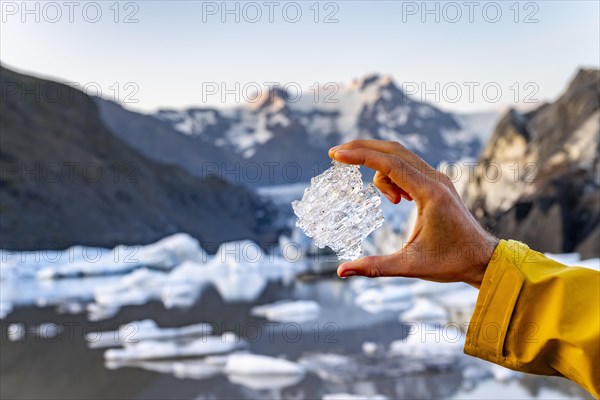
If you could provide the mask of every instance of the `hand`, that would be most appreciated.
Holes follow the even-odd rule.
[[[356,140],[330,149],[329,156],[342,163],[364,165],[377,171],[373,182],[383,194],[394,204],[398,204],[402,198],[416,203],[418,213],[415,226],[408,242],[397,252],[389,255],[365,257],[355,261],[341,264],[337,271],[340,278],[358,275],[371,277],[390,276],[405,276],[440,282],[453,282],[462,281],[479,288],[489,261],[499,241],[483,229],[467,209],[454,187],[450,179],[444,174],[435,170],[416,155],[397,142],[372,140]]]

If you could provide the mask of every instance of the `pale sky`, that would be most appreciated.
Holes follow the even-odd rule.
[[[380,1],[292,2],[227,2],[232,14],[223,13],[222,2],[182,1],[147,1],[121,2],[114,6],[114,1],[75,1],[73,7],[59,1],[48,7],[44,2],[26,2],[27,14],[21,1],[2,1],[2,21],[0,33],[0,60],[6,66],[87,87],[91,95],[97,87],[105,97],[125,102],[127,107],[150,112],[162,107],[177,108],[192,106],[222,105],[221,95],[202,96],[208,82],[225,89],[274,82],[302,87],[309,96],[313,83],[345,82],[372,72],[392,75],[398,84],[408,84],[417,97],[433,102],[447,110],[468,112],[502,108],[522,103],[528,96],[533,100],[550,100],[557,96],[579,66],[598,67],[600,63],[600,10],[598,1],[480,2],[427,2],[429,13],[424,13],[422,2]],[[231,104],[236,102],[231,94],[224,102]],[[502,95],[495,101],[498,87]]]

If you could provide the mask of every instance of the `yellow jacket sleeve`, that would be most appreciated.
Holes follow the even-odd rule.
[[[600,273],[590,269],[565,266],[548,258],[519,242],[502,240],[498,245],[487,268],[467,334],[464,353],[516,370],[535,374],[564,376],[578,383],[596,397],[600,398]]]

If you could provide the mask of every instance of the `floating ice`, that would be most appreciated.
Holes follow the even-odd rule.
[[[12,342],[22,341],[24,338],[26,334],[26,329],[24,324],[22,323],[10,323],[7,330],[9,340]]]
[[[208,335],[212,333],[212,325],[204,323],[194,324],[180,327],[164,328],[159,327],[154,320],[147,319],[139,321],[133,321],[127,324],[121,325],[117,331],[110,331],[92,332],[87,334],[86,338],[91,348],[110,347],[120,346],[128,342],[133,343],[145,340],[160,340]]]
[[[400,317],[400,321],[405,323],[424,322],[433,322],[446,323],[448,319],[448,312],[441,306],[426,298],[418,298],[411,309],[402,313]]]
[[[303,366],[297,363],[283,359],[260,355],[252,354],[232,354],[227,357],[227,360],[224,366],[224,371],[231,382],[237,384],[242,385],[255,390],[279,389],[294,385],[301,381],[304,378],[305,370]]]
[[[48,255],[44,253],[40,256],[28,258],[39,260],[36,275],[38,279],[54,279],[67,277],[88,276],[126,273],[143,266],[147,266],[160,269],[169,270],[187,260],[205,262],[209,259],[197,240],[185,233],[178,233],[162,239],[152,244],[141,246],[137,245],[131,246],[120,245],[111,250],[89,247],[76,246],[60,253]]]
[[[397,286],[391,285],[389,286],[375,287],[366,290],[356,297],[355,304],[370,313],[377,313],[385,311],[404,311],[411,307],[413,300],[413,296],[410,285]]]
[[[298,384],[298,383],[304,379],[304,374],[290,375],[239,375],[231,374],[227,376],[231,383],[244,386],[253,390],[270,390],[281,389]]]
[[[305,300],[291,301],[283,300],[271,304],[256,306],[251,309],[251,315],[264,317],[272,321],[285,322],[305,322],[318,319],[321,308],[317,302],[310,300]]]
[[[460,329],[453,325],[429,324],[421,324],[418,330],[403,339],[393,341],[390,345],[389,355],[399,355],[426,360],[427,363],[447,364],[451,364],[454,359],[462,354],[465,339],[464,334]]]
[[[229,375],[265,375],[271,377],[275,375],[303,375],[305,371],[304,367],[297,363],[283,359],[260,355],[252,354],[231,354],[227,359],[224,372]]]
[[[207,362],[206,359],[187,359],[172,361],[174,360],[108,360],[104,363],[106,368],[112,370],[126,367],[133,368],[139,368],[150,371],[166,374],[171,374],[180,379],[195,379],[199,380],[209,378],[221,373],[222,367],[213,365]]]
[[[147,340],[136,343],[132,343],[124,342],[124,349],[109,349],[103,354],[106,361],[119,360],[143,360],[194,357],[216,354],[227,353],[244,346],[244,342],[234,334],[227,332],[220,336],[206,336],[186,343],[172,342],[165,342],[154,340]]]
[[[13,305],[11,302],[5,301],[0,301],[0,319],[4,319],[7,315],[11,313],[13,309]]]
[[[311,186],[305,190],[302,200],[292,202],[293,209],[298,218],[296,225],[302,229],[306,235],[313,238],[316,246],[320,248],[328,246],[336,252],[339,259],[356,259],[362,254],[362,241],[373,231],[383,224],[384,218],[380,207],[381,199],[374,185],[370,184],[363,188],[362,178],[358,166],[343,164],[333,161],[331,167],[323,173],[311,179]]]

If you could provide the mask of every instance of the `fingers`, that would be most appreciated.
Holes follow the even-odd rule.
[[[430,183],[423,174],[400,158],[388,154],[373,150],[362,148],[351,150],[338,150],[333,153],[334,159],[343,163],[363,165],[380,172],[384,175],[388,176],[393,183],[404,191],[412,198],[416,200],[423,199],[427,196]]]
[[[353,276],[364,276],[373,278],[385,276],[402,276],[403,271],[402,268],[401,263],[397,262],[397,255],[391,254],[392,255],[378,256],[368,256],[351,262],[347,262],[340,265],[337,270],[338,276],[342,278]]]
[[[419,171],[434,170],[433,168],[413,152],[409,150],[401,144],[395,141],[373,140],[355,140],[336,146],[329,150],[329,155],[332,159],[334,153],[339,150],[351,150],[363,148],[378,151],[397,156],[401,158]]]
[[[400,202],[402,197],[410,201],[413,201],[409,194],[399,187],[387,176],[378,171],[377,171],[373,179],[373,182],[378,189],[388,198],[391,203],[397,204]]]

